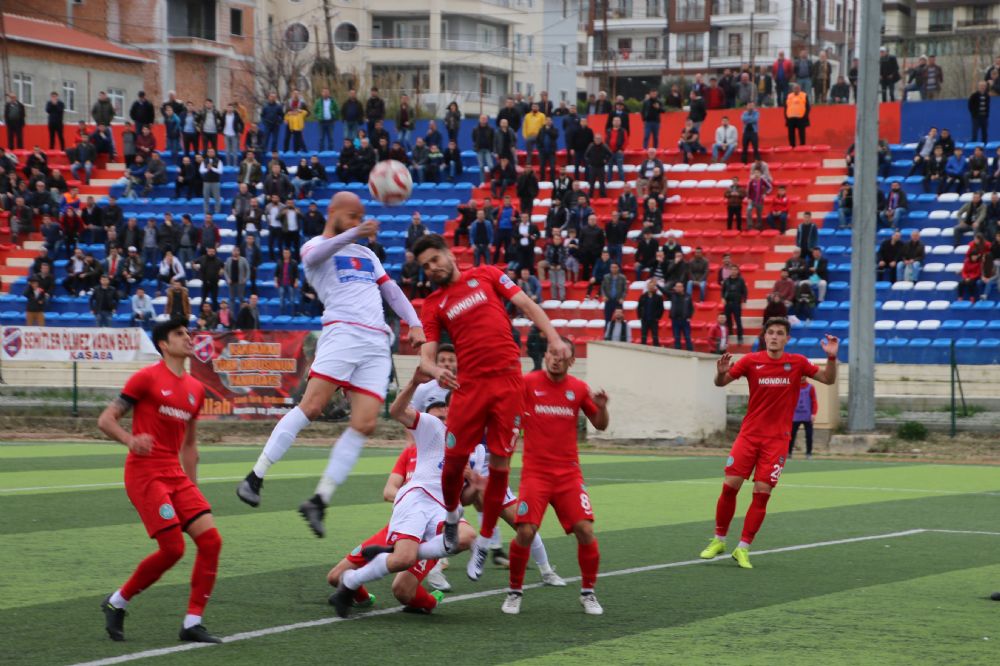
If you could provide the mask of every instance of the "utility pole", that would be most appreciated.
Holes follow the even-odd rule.
[[[749,56],[751,77],[751,83],[753,80],[753,73],[755,72],[754,63],[754,29],[755,11],[751,11],[750,16],[750,35],[749,44],[750,52]]]
[[[874,388],[875,350],[874,337],[875,303],[875,253],[877,202],[878,85],[881,2],[862,2],[863,12],[860,23],[859,66],[856,113],[854,201],[850,290],[851,302],[849,333],[849,388],[848,429],[852,432],[872,432],[875,427],[875,393]]]
[[[335,78],[336,75],[335,52],[332,23],[333,15],[333,8],[330,0],[323,0],[323,6],[325,18],[325,24],[327,39],[329,65],[331,73]]]

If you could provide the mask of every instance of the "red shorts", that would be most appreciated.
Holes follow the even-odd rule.
[[[594,521],[594,514],[582,475],[578,470],[564,474],[522,475],[519,489],[515,523],[519,524],[523,523],[541,525],[546,508],[551,504],[562,527],[567,534],[571,532],[574,526],[581,521]]]
[[[373,545],[388,545],[389,536],[388,531],[388,525],[387,525],[360,544],[349,554],[345,558],[351,563],[360,567],[365,565],[368,561],[361,557],[361,552],[362,548]],[[420,560],[407,570],[408,572],[415,576],[418,582],[422,582],[429,572],[433,569],[437,562],[436,558],[428,560]]]
[[[785,463],[788,449],[788,442],[784,439],[753,439],[740,435],[734,443],[727,461],[724,473],[728,476],[739,476],[745,479],[749,479],[752,471],[754,472],[754,481],[767,483],[774,488],[777,484]]]
[[[148,535],[152,538],[165,529],[178,525],[183,529],[200,516],[211,512],[211,506],[196,485],[182,472],[172,474],[149,476],[127,473],[125,477],[125,489],[130,500],[136,509],[147,531]]]
[[[484,438],[488,451],[492,454],[509,458],[515,449],[524,410],[523,381],[520,372],[504,375],[474,379],[462,379],[460,388],[453,392],[449,409],[447,447],[446,455],[468,456]]]

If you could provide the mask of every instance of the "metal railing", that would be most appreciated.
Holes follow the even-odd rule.
[[[753,13],[762,14],[777,14],[778,10],[777,3],[769,0],[714,0],[711,5],[711,15],[740,15]]]
[[[614,50],[595,52],[595,63],[601,63],[605,61],[613,61],[624,64],[631,62],[639,62],[643,63],[653,61],[662,64],[665,58],[665,52],[661,49],[649,50],[643,49],[638,51]]]
[[[430,42],[429,38],[382,38],[371,40],[371,48],[411,49],[428,49]]]
[[[685,62],[699,62],[705,60],[705,51],[703,47],[702,49],[688,49],[678,50],[676,53],[676,62],[684,63]]]
[[[474,40],[444,39],[441,43],[442,49],[449,50],[485,53],[502,57],[510,57],[510,49],[503,45],[492,44]]]
[[[972,20],[961,20],[957,22],[957,28],[985,28],[996,27],[1000,24],[1000,20],[994,19],[982,19],[980,20],[974,19]]]

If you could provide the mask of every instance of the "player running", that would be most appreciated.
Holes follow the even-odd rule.
[[[601,615],[603,610],[594,593],[600,558],[597,540],[593,531],[594,514],[580,468],[577,438],[577,419],[581,409],[595,428],[605,430],[609,424],[608,397],[604,391],[592,392],[586,383],[568,374],[576,358],[563,359],[547,350],[544,359],[544,370],[530,373],[524,377],[525,420],[523,462],[516,514],[517,533],[510,545],[509,591],[501,609],[506,614],[519,614],[523,593],[523,581],[531,544],[537,533],[547,506],[551,504],[565,532],[575,534],[578,542],[578,559],[582,575],[580,601],[586,614]]]
[[[504,304],[507,299],[536,325],[547,338],[550,350],[556,358],[568,358],[571,354],[569,347],[559,336],[542,309],[527,296],[500,270],[492,266],[482,266],[461,272],[441,235],[430,234],[422,237],[414,244],[413,251],[428,278],[440,287],[425,299],[422,315],[428,341],[421,349],[421,368],[443,386],[454,390],[444,465],[441,473],[444,502],[447,514],[443,537],[448,553],[457,550],[457,523],[462,515],[460,497],[468,456],[485,435],[490,457],[490,475],[483,497],[483,518],[467,569],[468,576],[475,581],[481,578],[491,536],[502,508],[508,484],[510,458],[518,437],[523,406],[523,386],[518,345],[514,342]],[[449,334],[456,348],[462,381],[458,382],[454,373],[435,364],[435,357],[442,330]]]
[[[344,482],[357,461],[365,441],[375,430],[379,410],[385,398],[391,370],[390,338],[391,331],[385,322],[382,305],[383,298],[409,327],[408,340],[417,347],[424,342],[424,334],[420,319],[398,285],[389,278],[379,260],[369,248],[355,242],[378,232],[378,223],[372,220],[361,222],[365,210],[360,199],[353,193],[339,192],[331,200],[324,234],[307,241],[300,252],[306,276],[324,304],[323,325],[305,394],[298,405],[283,416],[272,432],[256,464],[237,489],[238,498],[254,507],[259,506],[261,486],[268,469],[285,455],[300,431],[320,415],[338,389],[343,388],[350,393],[351,410],[350,423],[332,448],[328,464],[317,486],[315,495],[301,504],[298,510],[317,537],[325,536],[324,515],[335,489]]]
[[[140,370],[129,379],[121,393],[103,412],[98,420],[98,427],[109,437],[128,447],[124,476],[126,493],[139,514],[150,538],[156,539],[159,549],[144,559],[125,583],[102,601],[106,632],[113,641],[123,641],[126,608],[135,596],[152,585],[184,555],[185,543],[182,530],[187,532],[197,546],[188,607],[179,635],[180,640],[207,643],[220,643],[221,639],[209,633],[202,624],[202,616],[215,583],[222,540],[215,526],[210,505],[196,485],[198,455],[195,424],[204,399],[203,385],[185,372],[185,359],[194,354],[185,320],[175,319],[156,325],[152,335],[153,343],[163,358],[160,362]],[[118,421],[134,407],[131,434],[121,427]]]
[[[715,535],[700,555],[702,559],[711,559],[726,552],[726,536],[736,508],[737,496],[744,481],[754,472],[754,485],[752,501],[745,518],[741,540],[731,555],[741,568],[750,569],[749,548],[765,517],[767,503],[785,465],[793,414],[797,401],[802,377],[806,376],[828,385],[836,383],[839,342],[836,336],[826,335],[820,346],[827,355],[827,364],[821,369],[800,354],[786,354],[784,350],[789,339],[790,323],[786,318],[774,317],[765,322],[763,339],[766,350],[747,354],[733,365],[731,354],[722,354],[717,363],[716,386],[723,387],[742,377],[747,377],[750,393],[747,412],[728,458],[721,494],[717,502]]]
[[[442,500],[440,468],[445,457],[446,429],[444,421],[450,411],[447,405],[434,404],[437,414],[417,412],[409,405],[416,387],[428,377],[418,371],[390,407],[390,415],[413,432],[417,452],[416,463],[411,477],[395,494],[392,515],[385,534],[377,534],[355,551],[367,564],[358,568],[336,566],[328,578],[332,584],[335,571],[338,587],[328,600],[341,618],[348,616],[364,585],[394,572],[407,572],[393,582],[394,594],[408,605],[417,604],[419,609],[430,612],[438,601],[418,585],[429,569],[428,562],[444,555],[443,540],[437,533],[445,514]],[[458,550],[467,549],[474,539],[474,530],[463,521],[458,529]],[[463,475],[469,469],[467,457]],[[356,566],[362,562],[355,560],[350,566]]]

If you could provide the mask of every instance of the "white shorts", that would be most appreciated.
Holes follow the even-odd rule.
[[[367,394],[384,401],[387,391],[392,364],[389,343],[389,335],[384,332],[344,323],[336,323],[325,326],[317,344],[316,354],[310,369],[310,377],[317,377],[340,386],[347,390]]]
[[[407,537],[420,541],[425,541],[434,537],[437,532],[437,526],[446,518],[446,512],[444,506],[425,491],[419,488],[411,488],[394,505],[389,524],[389,536],[390,542]]]

